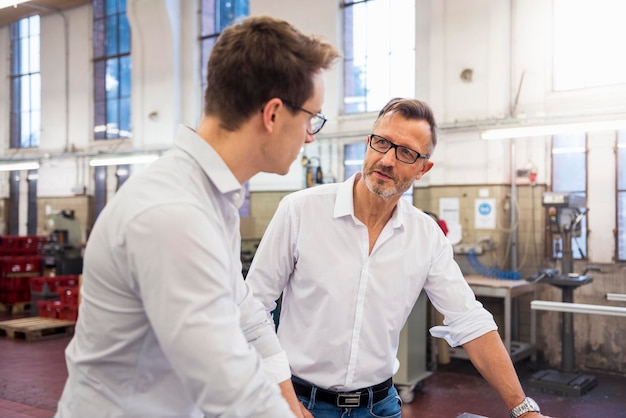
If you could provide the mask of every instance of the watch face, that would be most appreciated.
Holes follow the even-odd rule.
[[[536,411],[536,412],[540,411],[538,404],[531,398],[527,397],[526,400],[531,408],[532,411]]]
[[[531,398],[527,397],[523,402],[512,410],[510,414],[511,418],[517,418],[524,414],[528,412],[540,412],[540,409],[537,403]]]

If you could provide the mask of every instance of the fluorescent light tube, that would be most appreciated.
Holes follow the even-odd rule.
[[[36,161],[21,161],[17,162],[0,163],[0,171],[8,171],[29,170],[34,170],[40,167],[39,163]]]
[[[158,159],[161,155],[154,153],[149,154],[118,155],[105,156],[101,157],[96,157],[90,160],[89,163],[90,166],[106,166],[115,165],[138,164],[148,164]]]
[[[547,136],[559,134],[563,134],[609,130],[617,130],[626,129],[626,119],[624,120],[616,120],[585,122],[579,122],[555,124],[504,128],[496,128],[483,130],[480,137],[485,140],[496,139],[504,139],[543,136]]]

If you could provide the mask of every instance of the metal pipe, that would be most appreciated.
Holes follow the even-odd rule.
[[[607,292],[606,299],[610,301],[617,301],[626,302],[626,294],[608,293]]]
[[[563,312],[609,315],[614,316],[626,316],[626,307],[621,307],[573,303],[557,302],[547,301],[535,300],[531,302],[531,309],[536,310]]]

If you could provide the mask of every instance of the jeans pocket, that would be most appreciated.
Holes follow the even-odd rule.
[[[379,402],[374,404],[370,412],[370,416],[373,418],[401,418],[401,413],[402,401],[398,394],[394,388],[387,397]]]

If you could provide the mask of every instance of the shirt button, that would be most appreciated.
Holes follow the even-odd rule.
[[[233,194],[234,201],[235,200],[239,200],[240,196],[240,193],[237,192]]]

